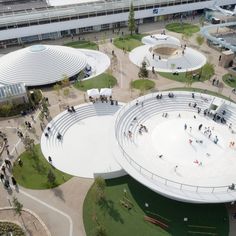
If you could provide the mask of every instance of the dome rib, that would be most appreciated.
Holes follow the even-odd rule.
[[[63,46],[47,45],[36,45],[29,47],[12,52],[0,58],[0,83],[5,84],[24,83],[28,86],[36,86],[49,84],[57,82],[63,79],[63,75],[70,77],[80,72],[87,64],[87,58],[85,54],[76,49],[71,48]]]

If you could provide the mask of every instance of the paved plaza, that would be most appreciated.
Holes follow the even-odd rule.
[[[9,206],[12,196],[15,196],[23,203],[24,207],[29,209],[36,213],[44,222],[53,236],[81,236],[86,235],[83,224],[83,202],[87,193],[93,182],[93,179],[87,178],[74,177],[64,184],[56,188],[48,190],[32,190],[19,187],[19,191],[15,191],[8,193],[2,186],[0,189],[0,207],[4,207]],[[138,78],[138,74],[139,68],[129,61],[129,55],[117,48],[110,42],[110,38],[118,36],[109,31],[92,34],[84,35],[85,39],[92,40],[100,40],[99,49],[111,58],[113,49],[117,57],[117,64],[112,64],[113,70],[113,75],[118,79],[118,85],[113,88],[113,97],[120,102],[126,103],[140,96],[140,92],[129,88],[130,82]],[[192,86],[197,88],[206,89],[211,91],[218,92],[236,101],[236,95],[232,93],[232,89],[222,82],[221,77],[227,70],[218,66],[219,53],[208,47],[205,42],[199,49],[192,37],[188,43],[189,47],[196,49],[215,65],[216,78],[219,79],[222,86],[217,87],[212,85],[212,81],[196,82]],[[188,156],[195,152],[188,142],[190,131],[184,132],[184,123],[193,126],[193,133],[198,139],[198,134],[196,128],[201,121],[206,126],[213,126],[206,120],[190,121],[188,116],[183,115],[183,119],[178,120],[178,126],[174,126],[172,122],[165,123],[163,119],[162,125],[156,130],[153,125],[154,131],[150,141],[154,144],[161,141],[158,135],[159,132],[164,132],[167,126],[173,130],[170,133],[170,146],[174,143],[176,138],[174,134],[174,130],[183,134],[183,140],[178,148],[182,148],[186,149],[186,155],[183,160],[187,160]],[[50,113],[53,118],[65,111],[67,105],[76,106],[87,102],[85,99],[85,93],[76,89],[71,86],[71,92],[69,97],[58,96],[53,89],[47,88],[43,88],[43,92],[44,96],[49,98],[50,104]],[[21,127],[25,121],[31,121],[31,116],[17,117],[8,120],[3,118],[0,122],[0,129],[7,134],[12,155],[11,160],[15,160],[19,154],[23,152],[24,148],[16,134],[17,128]],[[196,175],[200,171],[204,171],[205,166],[212,170],[215,165],[219,166],[221,162],[217,164],[209,156],[204,160],[200,160],[199,154],[206,151],[203,146],[193,157],[188,159],[187,165],[194,169],[192,175]],[[155,83],[155,87],[154,92],[177,87],[182,87],[186,86],[185,84],[167,79],[160,76],[149,75]],[[140,32],[150,34],[160,34],[164,27],[164,23],[155,23],[140,25]],[[219,145],[228,149],[228,142],[231,138],[226,129],[221,128],[216,125],[215,130],[219,138]],[[218,157],[222,149],[209,142],[207,138],[202,138],[206,144],[210,146],[212,155],[224,162],[226,157]],[[36,132],[28,134],[35,139],[35,143],[40,143],[42,132],[40,128],[40,122],[37,118],[34,126]],[[233,205],[229,205],[230,236],[235,235],[236,227],[232,214],[236,209]],[[169,162],[171,162],[173,168],[176,164],[176,160],[174,160],[173,151],[166,151],[162,149],[163,155],[170,156]],[[75,133],[86,132],[82,122],[75,130],[71,129],[71,135],[75,135]],[[61,45],[71,40],[66,38],[61,40],[45,42],[45,44],[57,44]],[[18,48],[14,47],[0,50],[0,54],[5,54]],[[197,166],[194,162],[196,158],[203,163],[202,167]],[[167,34],[180,39],[180,37],[177,33],[166,32]],[[106,131],[99,128],[98,132],[102,135],[107,135]],[[137,141],[141,144],[146,141],[144,136]],[[91,126],[89,118],[85,124]],[[4,152],[2,156],[3,159],[8,155]],[[101,126],[103,123],[98,121],[97,125]],[[151,127],[151,120],[146,125]],[[75,153],[76,147],[71,147],[66,148],[72,148]],[[103,42],[104,35],[108,40]],[[85,175],[82,177],[91,177],[91,175]],[[155,162],[162,162],[158,158]],[[159,155],[156,151],[152,149],[154,153]],[[125,34],[128,29],[123,29]],[[82,136],[77,141],[81,142]],[[96,142],[95,138],[90,142]],[[37,117],[38,111],[34,115]],[[199,145],[194,142],[194,146]],[[109,119],[106,124],[109,125]],[[76,158],[75,154],[72,158]],[[174,173],[172,168],[172,175]]]

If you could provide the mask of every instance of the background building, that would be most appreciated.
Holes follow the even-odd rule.
[[[43,40],[54,39],[72,35],[76,35],[87,32],[98,31],[119,28],[127,25],[130,4],[131,0],[115,0],[111,1],[105,0],[100,1],[94,0],[78,0],[62,1],[54,0],[44,1],[46,0],[26,1],[17,0],[15,1],[4,0],[1,4],[2,8],[0,15],[0,47],[4,47],[11,45]],[[190,15],[194,18],[198,12],[202,12],[204,8],[209,8],[214,5],[215,0],[133,0],[137,24],[141,24],[150,22],[154,22],[165,19],[174,19],[177,17],[183,17]],[[217,4],[220,6],[226,5],[235,4],[235,0],[218,0]]]

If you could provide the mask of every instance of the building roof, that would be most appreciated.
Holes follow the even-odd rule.
[[[7,85],[0,87],[0,101],[3,100],[7,100],[5,99],[15,96],[13,97],[17,96],[24,95],[26,94],[26,89],[24,84],[22,83],[16,83],[18,84]]]
[[[80,72],[87,64],[87,58],[85,54],[77,49],[72,48],[63,46],[47,45],[36,45],[29,47],[15,51],[5,55],[0,58],[0,83],[6,85],[24,82],[26,86],[37,86],[49,84],[57,82],[63,79],[64,76],[70,77]]]

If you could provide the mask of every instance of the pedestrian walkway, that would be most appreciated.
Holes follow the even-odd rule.
[[[29,208],[41,217],[53,235],[58,236],[62,236],[69,235],[71,224],[70,217],[73,225],[73,236],[81,236],[85,235],[83,223],[83,202],[88,191],[94,180],[75,177],[64,184],[54,189],[46,190],[29,190],[20,187],[19,194],[15,190],[10,195],[1,185],[0,190],[0,207],[9,206],[9,201],[14,194],[23,204],[25,208]],[[138,90],[130,89],[130,82],[138,78],[138,67],[133,64],[129,61],[128,54],[117,48],[110,42],[110,39],[118,36],[110,31],[82,35],[87,40],[94,40],[96,35],[96,39],[102,43],[98,46],[102,52],[106,52],[111,59],[113,49],[117,58],[113,60],[112,71],[113,75],[117,78],[118,82],[117,86],[113,88],[113,97],[119,101],[126,102],[133,100],[141,94]],[[85,93],[71,87],[69,97],[59,96],[50,88],[43,88],[43,92],[44,96],[49,98],[50,106],[49,108],[51,116],[54,117],[62,111],[68,105],[77,105],[86,102],[84,97]],[[13,156],[12,160],[16,158],[19,154],[23,152],[24,148],[21,142],[15,146],[19,140],[16,134],[17,127],[23,129],[24,122],[32,120],[29,116],[24,117],[18,117],[11,119],[0,120],[0,130],[6,132],[9,140],[10,149]],[[218,66],[218,61],[219,53],[210,48],[204,43],[198,50],[206,55],[209,61],[215,65],[216,76],[222,84],[221,76],[227,72],[227,70]],[[231,92],[232,89],[225,85],[217,87],[212,85],[212,81],[192,83],[192,87],[210,90],[210,91],[219,92],[223,95],[236,101],[236,95]],[[167,79],[159,75],[154,76],[150,74],[150,76],[156,84],[155,90],[166,90],[178,87],[185,87],[185,84],[175,81]],[[144,33],[151,34],[160,33],[164,26],[164,22],[159,23],[155,23],[140,25],[139,28],[140,33]],[[35,139],[35,143],[39,143],[42,132],[40,128],[40,123],[38,119],[34,125],[36,132],[28,132],[30,136]],[[230,222],[230,236],[236,235],[236,222],[231,219],[233,211],[229,210]],[[61,45],[72,40],[69,38],[65,38],[55,41],[46,41],[41,43],[50,44],[57,44]],[[20,47],[12,47],[5,49],[0,49],[0,55],[17,49]],[[188,46],[196,45],[194,36],[188,42]],[[181,39],[181,35],[171,32],[166,32],[176,37]],[[8,155],[4,152],[2,156],[3,160]],[[126,28],[122,29],[124,33],[128,32]],[[199,21],[195,18],[194,23]],[[103,42],[104,38],[108,39]],[[60,210],[64,215],[59,213]]]

